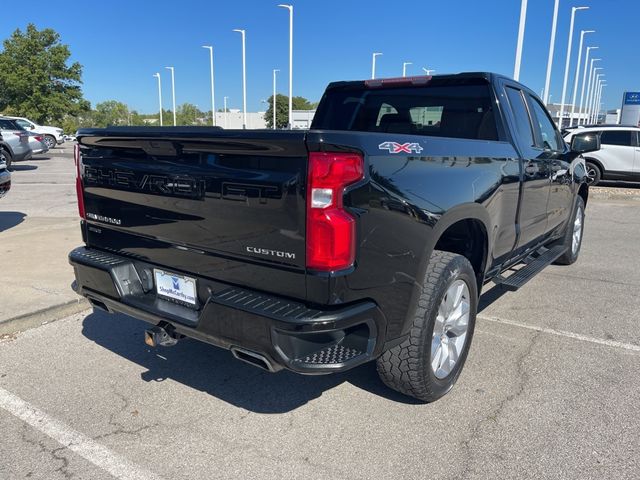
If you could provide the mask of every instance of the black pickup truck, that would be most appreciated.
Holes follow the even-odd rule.
[[[581,153],[598,147],[596,137],[568,148],[543,105],[532,91],[509,78],[489,73],[463,74],[331,83],[327,88],[309,131],[259,131],[206,128],[116,128],[80,130],[76,153],[78,198],[84,246],[69,253],[76,277],[74,288],[97,308],[127,314],[153,324],[144,337],[149,346],[171,345],[185,335],[230,350],[236,358],[273,372],[284,368],[303,374],[338,373],[375,359],[382,380],[393,389],[429,402],[447,393],[459,376],[470,347],[481,288],[490,280],[514,291],[550,263],[572,264],[579,255],[588,190]]]

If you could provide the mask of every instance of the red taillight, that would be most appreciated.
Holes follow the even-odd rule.
[[[307,228],[306,235],[307,257],[307,268],[325,271],[334,271],[350,267],[354,263],[356,242],[355,218],[343,208],[343,196],[345,187],[363,178],[364,174],[363,158],[358,153],[311,152],[309,156],[308,190],[307,197]]]
[[[78,145],[76,144],[74,148],[74,157],[76,168],[76,189],[78,204],[78,209],[80,217],[84,219],[86,218],[85,214],[84,197],[84,192],[81,174],[81,169],[80,150]]]
[[[42,142],[43,141],[43,137],[41,136],[37,136],[33,137],[39,142]]]

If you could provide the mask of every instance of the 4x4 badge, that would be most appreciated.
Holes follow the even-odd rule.
[[[423,150],[419,143],[400,143],[387,141],[380,144],[378,148],[381,150],[387,150],[391,153],[421,153]]]

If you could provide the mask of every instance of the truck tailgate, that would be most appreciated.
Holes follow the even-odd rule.
[[[307,167],[305,132],[230,131],[202,128],[156,129],[113,128],[104,130],[83,130],[79,137],[86,218],[86,242],[88,246],[114,251],[160,265],[177,272],[181,271],[258,289],[305,298],[305,201],[304,190]]]

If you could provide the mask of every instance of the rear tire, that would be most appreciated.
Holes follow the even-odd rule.
[[[475,273],[468,259],[460,255],[437,250],[432,253],[422,284],[422,291],[412,316],[412,325],[409,336],[404,342],[384,352],[377,360],[378,373],[383,382],[392,389],[426,402],[435,401],[449,392],[459,377],[466,359],[474,331],[478,297]]]
[[[7,170],[11,171],[12,169],[12,163],[13,159],[11,154],[8,151],[4,149],[0,149],[0,155],[4,161],[5,161]]]
[[[588,160],[587,159],[586,164],[587,182],[589,186],[596,186],[602,179],[602,171],[600,167],[596,164]]]
[[[566,248],[565,253],[558,258],[554,263],[560,265],[570,265],[576,262],[579,256],[584,232],[585,205],[582,198],[578,195],[571,218],[567,225],[562,243]]]

